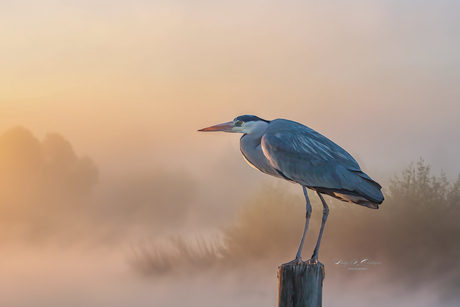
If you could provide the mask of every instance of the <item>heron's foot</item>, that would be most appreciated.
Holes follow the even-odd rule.
[[[295,259],[289,262],[282,264],[285,265],[290,265],[303,263],[302,258],[298,257],[295,258]]]
[[[321,262],[317,261],[319,260],[315,257],[310,259],[304,262],[307,264],[318,264],[322,267],[324,268],[324,266]]]

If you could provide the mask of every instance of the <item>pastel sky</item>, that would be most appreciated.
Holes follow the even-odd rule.
[[[199,0],[15,0],[0,0],[0,192],[0,243],[7,235],[8,223],[34,224],[29,230],[32,238],[56,232],[69,241],[75,239],[64,230],[87,239],[96,233],[108,241],[127,235],[137,239],[147,230],[158,236],[178,230],[184,233],[214,229],[235,215],[241,204],[261,183],[278,181],[248,167],[240,155],[238,135],[219,133],[197,133],[198,129],[231,120],[239,115],[253,114],[266,119],[285,118],[300,122],[327,136],[354,156],[366,173],[386,187],[388,179],[422,156],[436,174],[443,170],[451,180],[460,174],[460,1],[394,0],[328,0],[245,0],[221,1]],[[121,272],[126,259],[119,250],[109,255],[87,255],[85,251],[63,253],[62,249],[48,250],[27,246],[2,252],[0,282],[9,282],[10,276],[16,276],[10,286],[10,295],[1,298],[6,305],[12,305],[25,289],[38,292],[20,302],[16,306],[34,306],[37,298],[51,306],[82,306],[74,297],[78,288],[87,306],[95,301],[87,275],[116,280],[99,272]],[[151,306],[149,286],[133,287],[125,300],[111,297],[117,290],[108,284],[97,296],[102,306],[126,306],[133,296],[146,299],[139,306]],[[166,302],[170,295],[164,285],[156,290]],[[65,287],[61,298],[55,300],[54,285]],[[34,286],[42,280],[49,280],[38,291]],[[82,272],[72,264],[82,258]],[[55,187],[63,190],[62,195],[55,195]],[[118,289],[130,289],[124,284],[117,284]],[[61,286],[61,272],[67,279]],[[25,154],[14,160],[17,152]],[[33,173],[34,180],[25,181]]]
[[[69,139],[79,153],[90,155],[101,167],[127,167],[160,164],[180,165],[195,171],[226,151],[234,150],[228,159],[239,159],[236,136],[224,135],[209,136],[196,133],[198,128],[230,120],[240,114],[254,114],[267,119],[286,118],[302,122],[329,137],[346,149],[367,167],[389,175],[422,156],[439,171],[441,167],[452,177],[460,171],[458,134],[460,107],[460,35],[457,14],[459,4],[453,1],[325,1],[42,1],[3,1],[0,5],[0,131],[22,124],[42,139],[47,132],[57,132]]]

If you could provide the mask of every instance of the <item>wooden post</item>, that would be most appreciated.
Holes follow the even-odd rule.
[[[309,264],[302,262],[303,263],[291,264],[283,264],[278,269],[278,307],[322,307],[322,290],[323,280],[325,276],[324,268],[322,264]]]

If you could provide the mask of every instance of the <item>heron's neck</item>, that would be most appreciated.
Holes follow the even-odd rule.
[[[255,138],[261,138],[262,136],[265,132],[269,125],[270,124],[264,121],[255,121],[257,122],[252,122],[250,127],[246,132],[246,134],[251,136]]]
[[[269,125],[267,122],[259,121],[261,122],[256,122],[251,128],[251,130],[246,133],[242,136],[241,141],[242,142],[246,143],[248,145],[252,144],[251,145],[255,147],[259,145],[260,145],[261,139]]]

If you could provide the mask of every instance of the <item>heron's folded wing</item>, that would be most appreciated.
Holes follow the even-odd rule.
[[[312,152],[304,151],[292,150],[291,146],[276,136],[270,135],[265,135],[262,139],[261,146],[264,154],[272,166],[284,176],[303,185],[313,187],[324,187],[342,189],[342,181],[340,177],[334,178],[332,174],[335,174],[334,167],[336,163],[317,158]]]
[[[261,141],[261,146],[264,154],[271,164],[276,169],[287,177],[303,185],[311,187],[319,187],[333,189],[343,189],[353,191],[359,181],[363,179],[372,180],[360,170],[358,163],[343,149],[332,141],[313,130],[307,127],[294,122],[283,120],[275,120],[267,130]]]

